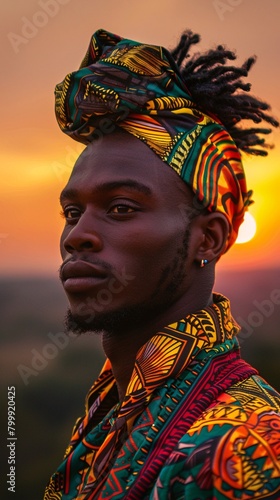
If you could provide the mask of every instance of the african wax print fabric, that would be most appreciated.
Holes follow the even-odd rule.
[[[280,498],[280,396],[261,378],[253,368],[240,358],[237,339],[238,326],[232,318],[228,299],[215,293],[213,305],[164,328],[152,337],[138,352],[133,373],[123,403],[118,402],[117,390],[110,363],[106,361],[99,377],[90,390],[86,400],[86,414],[76,422],[70,443],[62,463],[50,480],[44,500],[91,500],[95,499],[164,500],[171,499],[206,500]]]
[[[184,82],[179,69],[171,55],[165,48],[125,39],[104,30],[98,30],[92,37],[87,53],[78,71],[68,74],[62,83],[58,84],[55,91],[55,106],[58,123],[62,130],[74,139],[87,144],[102,136],[113,132],[119,127],[143,141],[163,162],[171,167],[191,188],[195,194],[196,208],[206,208],[210,211],[220,211],[226,216],[230,224],[230,233],[226,249],[235,242],[238,230],[250,201],[251,192],[247,192],[245,176],[239,150],[224,126],[217,118],[204,112],[196,104]]]

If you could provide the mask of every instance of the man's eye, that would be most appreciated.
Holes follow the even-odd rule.
[[[69,207],[71,208],[66,208],[62,210],[61,214],[63,217],[64,218],[68,220],[78,219],[80,217],[81,213],[82,212],[78,209],[74,208]]]
[[[122,204],[119,204],[114,206],[110,209],[110,213],[119,214],[125,214],[134,212],[135,210],[136,209],[131,206]]]

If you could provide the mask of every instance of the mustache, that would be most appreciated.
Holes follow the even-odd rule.
[[[74,263],[75,262],[87,263],[94,266],[98,267],[101,269],[112,272],[114,268],[113,267],[113,266],[104,261],[100,259],[96,259],[95,257],[94,261],[87,256],[79,257],[79,258],[71,256],[71,257],[64,261],[59,268],[58,271],[60,281],[63,281],[63,270],[66,265],[70,262]]]

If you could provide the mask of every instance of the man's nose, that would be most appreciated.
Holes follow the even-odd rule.
[[[84,213],[80,218],[78,222],[72,228],[63,240],[62,236],[62,245],[68,253],[72,254],[73,252],[78,251],[90,250],[96,252],[102,250],[103,244],[101,236],[98,232],[93,221],[93,218],[89,216],[89,214]]]

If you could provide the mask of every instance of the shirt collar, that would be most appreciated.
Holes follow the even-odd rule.
[[[211,349],[215,344],[223,342],[236,336],[240,328],[231,315],[229,299],[215,292],[213,296],[213,304],[193,314],[189,314],[179,321],[171,324],[159,331],[146,343],[138,351],[134,368],[119,414],[125,418],[133,414],[148,401],[152,393],[170,377],[177,378],[202,349]],[[112,390],[115,383],[111,368],[111,362],[107,359],[99,377],[89,392],[86,402],[86,407],[89,413],[93,414]]]

